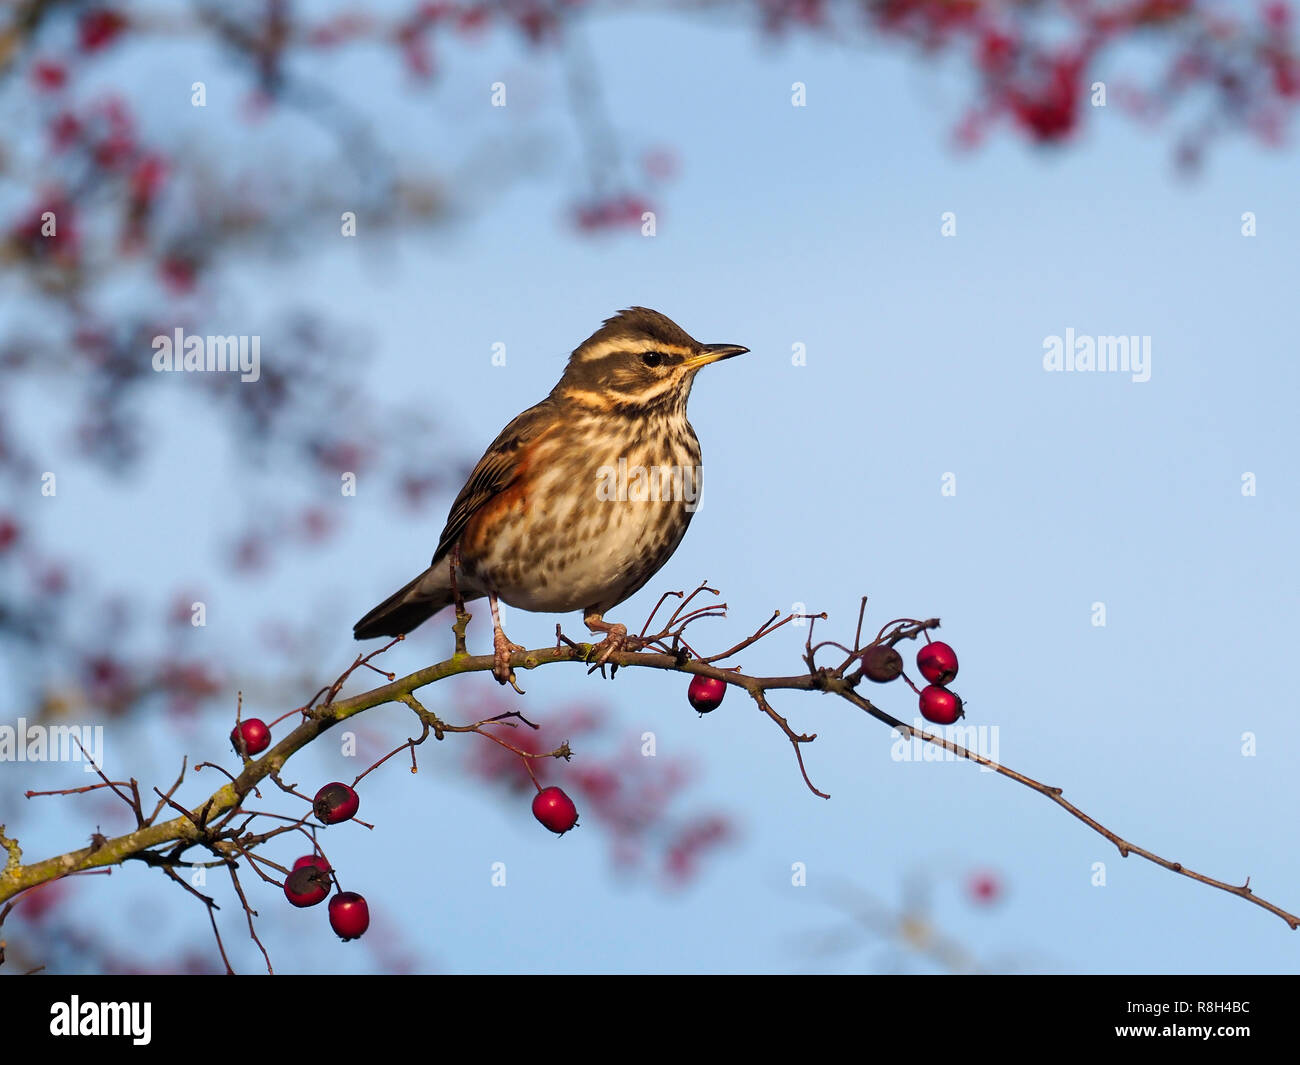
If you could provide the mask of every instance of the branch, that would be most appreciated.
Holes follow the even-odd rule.
[[[259,758],[245,762],[241,773],[190,810],[172,800],[177,784],[160,797],[181,815],[162,823],[153,823],[158,811],[139,828],[113,839],[98,838],[88,847],[24,866],[17,841],[5,838],[0,827],[0,845],[9,853],[0,881],[0,904],[39,884],[72,874],[120,863],[170,844],[169,861],[149,863],[172,865],[187,848],[201,844],[229,862],[230,821],[241,811],[241,802],[268,776],[275,780],[289,758],[330,728],[375,706],[399,701],[414,710],[423,732],[392,751],[413,750],[431,734],[441,741],[447,734],[475,732],[519,755],[525,762],[538,757],[570,757],[568,744],[540,755],[517,748],[492,733],[488,727],[515,727],[509,716],[535,728],[519,713],[465,725],[448,725],[422,706],[413,693],[450,677],[493,670],[494,656],[459,654],[351,698],[334,699],[342,683],[326,688],[331,696],[321,705],[302,708],[302,723]],[[913,736],[1012,779],[1049,799],[1116,846],[1122,857],[1134,854],[1164,868],[1249,901],[1282,919],[1293,930],[1300,926],[1300,917],[1255,895],[1247,882],[1238,885],[1211,878],[1126,840],[1065,799],[1061,788],[1043,783],[943,737],[912,727],[882,710],[856,691],[863,672],[856,666],[863,650],[859,629],[851,650],[829,640],[814,646],[810,632],[804,656],[809,672],[787,676],[754,676],[712,664],[723,656],[748,646],[795,618],[769,619],[753,635],[721,655],[690,659],[683,655],[681,612],[686,600],[659,634],[635,638],[644,649],[615,651],[605,659],[612,667],[655,669],[711,678],[744,690],[762,712],[780,728],[793,747],[803,779],[814,794],[829,798],[811,782],[801,749],[817,737],[797,731],[769,703],[770,691],[814,691],[836,695],[908,738]],[[595,646],[562,638],[559,646],[517,651],[509,657],[512,668],[530,670],[560,663],[589,664]],[[882,628],[876,642],[891,645],[938,627],[939,620],[899,619]],[[835,667],[817,666],[815,658],[818,649],[829,644],[849,652],[846,661]],[[687,614],[688,620],[716,615],[712,607]],[[369,661],[370,655],[351,664],[348,674]]]

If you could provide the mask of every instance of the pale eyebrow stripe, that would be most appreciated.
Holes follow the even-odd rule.
[[[581,362],[592,362],[616,354],[632,354],[657,353],[687,357],[693,352],[689,349],[684,349],[681,345],[655,341],[651,338],[634,339],[630,338],[618,339],[611,338],[600,342],[587,349],[578,349],[575,355]]]

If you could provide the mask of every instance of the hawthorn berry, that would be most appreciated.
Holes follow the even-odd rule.
[[[575,805],[563,790],[555,786],[551,786],[540,791],[534,798],[532,804],[532,811],[537,820],[545,827],[560,836],[577,825],[578,815]]]
[[[926,644],[917,652],[917,667],[928,682],[938,685],[948,685],[958,674],[958,661],[954,650],[947,643],[936,641]]]
[[[240,736],[248,756],[253,756],[263,752],[271,743],[271,734],[269,728],[261,719],[251,718],[240,722],[230,734],[230,739],[236,753],[240,753]]]
[[[894,647],[881,644],[872,644],[861,655],[863,675],[873,682],[886,683],[895,679],[903,673],[903,658]]]
[[[341,892],[330,899],[328,910],[331,927],[345,942],[359,937],[368,929],[370,921],[368,906],[364,897],[354,892]]]
[[[967,883],[968,891],[972,900],[978,903],[986,904],[998,901],[1003,887],[999,879],[994,873],[987,871],[981,871],[972,875]]]
[[[39,89],[47,91],[55,91],[62,88],[66,84],[67,78],[67,70],[62,64],[46,60],[35,62],[31,70],[31,79]]]
[[[925,719],[934,723],[944,725],[952,724],[964,715],[961,699],[954,693],[938,685],[931,685],[922,690],[919,701],[920,712]]]
[[[328,872],[314,864],[295,865],[294,869],[286,878],[283,891],[287,899],[292,905],[302,908],[316,905],[325,900],[329,893],[330,883]]]
[[[359,806],[359,797],[353,788],[340,782],[333,782],[321,788],[316,794],[313,804],[313,813],[324,824],[336,824],[350,819],[357,813]]]
[[[692,678],[688,690],[688,699],[695,710],[702,714],[710,712],[718,707],[723,700],[727,686],[725,682],[715,678],[698,675]]]
[[[313,854],[300,857],[293,864],[292,869],[295,870],[305,867],[314,867],[322,871],[327,873],[331,871],[331,867],[323,855],[317,854]]]
[[[127,19],[120,12],[105,8],[96,8],[84,12],[80,17],[78,25],[78,35],[80,48],[84,52],[94,52],[110,44],[122,31],[127,25]]]

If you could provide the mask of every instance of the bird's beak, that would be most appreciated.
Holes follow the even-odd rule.
[[[746,353],[750,350],[746,347],[732,344],[713,344],[702,346],[702,352],[686,360],[684,365],[689,368],[696,368]]]

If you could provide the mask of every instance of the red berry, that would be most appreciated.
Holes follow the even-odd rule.
[[[688,699],[695,710],[702,714],[710,712],[718,707],[723,700],[727,685],[721,680],[700,675],[696,675],[691,681],[688,690]]]
[[[167,173],[167,166],[162,157],[156,154],[147,154],[136,163],[130,177],[131,193],[135,200],[146,203],[155,198]]]
[[[560,787],[551,786],[540,791],[532,801],[532,812],[540,823],[555,834],[562,835],[577,825],[578,814],[574,804]]]
[[[197,274],[197,263],[181,257],[164,257],[159,264],[159,274],[165,286],[171,291],[178,294],[190,291],[195,287]],[[246,541],[241,547],[240,565],[251,569],[261,560],[255,556],[259,547]]]
[[[328,861],[321,854],[312,854],[299,857],[293,864],[292,869],[295,870],[305,867],[314,867],[323,872],[327,873],[331,871]]]
[[[271,739],[270,730],[262,720],[254,718],[241,721],[229,736],[236,753],[240,753],[240,744],[239,739],[241,735],[248,756],[253,756],[262,752],[270,745]]]
[[[917,655],[917,664],[920,671],[927,681],[937,685],[947,685],[957,676],[958,670],[957,656],[951,646],[943,642],[936,641],[927,644],[920,649]]]
[[[81,133],[82,125],[75,115],[65,111],[60,113],[51,120],[47,128],[55,149],[60,150],[69,146]]]
[[[920,711],[924,718],[934,723],[944,725],[952,724],[964,715],[960,698],[954,693],[945,688],[935,685],[931,685],[922,690],[919,701]]]
[[[333,782],[321,788],[314,798],[313,811],[318,820],[325,824],[336,824],[350,819],[357,813],[359,806],[359,797],[353,788],[340,782]]]
[[[100,8],[87,11],[81,15],[78,26],[79,43],[84,52],[93,52],[111,43],[127,25],[127,19],[120,13],[110,9]]]
[[[968,880],[968,891],[973,900],[980,903],[991,903],[997,900],[1002,890],[999,878],[993,873],[984,871],[975,874]]]
[[[287,899],[292,905],[302,908],[316,905],[325,900],[329,893],[330,879],[327,872],[313,864],[297,866],[287,877],[283,889]]]
[[[364,898],[355,892],[342,892],[331,898],[328,909],[331,927],[345,941],[358,938],[367,930],[370,920],[368,906]]]
[[[63,88],[67,80],[67,72],[65,67],[58,63],[46,60],[35,62],[32,68],[31,75],[33,81],[39,89],[53,91]]]
[[[897,650],[891,646],[879,644],[872,644],[861,655],[863,675],[873,682],[886,683],[895,679],[903,673],[903,659]]]
[[[978,48],[978,64],[986,74],[996,75],[1004,72],[1014,59],[1017,46],[1015,38],[991,29],[985,31]]]

